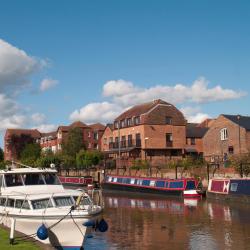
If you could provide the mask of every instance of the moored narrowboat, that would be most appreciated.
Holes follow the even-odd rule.
[[[229,178],[223,178],[221,179],[211,179],[209,182],[207,193],[207,197],[210,198],[221,199],[231,201],[229,200],[250,203],[250,179],[246,178],[231,179]]]
[[[159,194],[164,195],[171,195],[187,197],[198,197],[202,196],[197,192],[198,181],[193,178],[169,179],[165,178],[143,177],[129,176],[125,176],[107,175],[102,183],[102,187],[105,189],[128,191],[147,193]]]

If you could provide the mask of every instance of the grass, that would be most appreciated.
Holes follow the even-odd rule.
[[[9,242],[9,231],[6,229],[0,227],[0,249],[3,250],[7,250],[11,249],[16,250],[32,250],[43,249],[34,243],[29,241],[15,241],[14,245],[10,245]],[[17,236],[16,233],[15,236]]]

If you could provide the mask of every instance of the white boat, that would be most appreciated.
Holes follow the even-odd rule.
[[[15,230],[23,233],[26,235],[31,235],[36,239],[46,244],[50,244],[55,247],[60,249],[65,248],[83,249],[83,244],[87,230],[86,223],[95,220],[96,216],[102,212],[102,207],[98,205],[94,205],[88,194],[79,190],[64,189],[57,176],[57,171],[51,168],[47,169],[40,169],[28,167],[24,168],[14,168],[13,167],[0,171],[0,223],[8,227],[15,221]],[[44,240],[39,239],[38,229],[43,223],[48,230],[48,238]]]

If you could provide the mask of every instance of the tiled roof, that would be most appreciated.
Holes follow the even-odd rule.
[[[100,123],[95,123],[97,124],[92,124],[88,126],[90,127],[94,130],[104,130],[105,128],[105,126],[104,125]]]
[[[191,123],[187,124],[186,129],[186,137],[189,138],[202,138],[208,130],[209,129],[205,127],[201,127],[195,126],[196,125],[192,123],[190,124]]]
[[[6,134],[11,135],[18,135],[20,136],[21,134],[30,135],[34,138],[40,138],[41,134],[37,129],[7,129],[6,132]]]
[[[57,135],[57,131],[54,131],[46,133],[41,133],[42,138],[43,137],[47,137],[49,136],[56,137]]]
[[[250,118],[249,116],[233,115],[229,115],[223,114],[221,115],[235,123],[240,125],[241,127],[245,128],[245,129],[250,131]]]
[[[68,126],[72,128],[78,127],[83,128],[84,127],[88,127],[86,124],[80,121],[75,121],[77,122],[74,122]]]
[[[140,116],[142,114],[146,113],[159,104],[169,105],[173,106],[172,105],[160,99],[150,102],[134,106],[123,113],[116,118],[115,121],[124,120],[122,119],[133,117]]]

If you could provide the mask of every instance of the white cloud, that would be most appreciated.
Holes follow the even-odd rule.
[[[41,132],[45,133],[55,131],[57,128],[57,126],[53,124],[41,124],[41,125],[33,127],[33,129],[37,129]]]
[[[142,88],[135,85],[132,82],[123,80],[114,80],[106,82],[103,87],[103,97],[109,98],[109,102],[92,103],[88,104],[80,109],[71,113],[70,118],[72,120],[81,120],[85,122],[95,122],[99,121],[106,122],[110,122],[123,111],[129,107],[138,104],[154,100],[155,99],[162,99],[175,105],[179,105],[202,104],[211,102],[222,101],[240,98],[246,95],[247,93],[230,89],[222,88],[219,84],[214,87],[209,87],[209,82],[204,77],[200,77],[190,85],[180,83],[173,85],[157,85],[147,88]],[[203,119],[207,118],[208,114],[201,112],[200,108],[193,109],[192,113],[190,106],[183,111],[185,115],[190,122],[199,122]],[[189,108],[189,113],[187,112]]]
[[[58,81],[50,78],[46,78],[42,80],[40,86],[40,91],[44,92],[45,91],[56,86],[58,83]]]
[[[46,65],[45,61],[30,56],[24,51],[12,45],[1,39],[0,40],[0,91],[7,91],[10,93],[14,91],[18,91],[28,84],[30,83],[30,79],[31,75],[39,70]]]
[[[35,113],[31,115],[31,118],[34,124],[41,124],[45,122],[46,118],[47,117],[43,114],[39,113]]]
[[[195,123],[199,123],[210,117],[208,114],[201,112],[201,108],[197,106],[196,107],[192,107],[188,106],[180,109],[182,113],[183,113],[185,117],[188,121],[188,122]]]
[[[107,102],[104,102],[100,103],[91,103],[85,106],[79,110],[76,110],[70,114],[70,120],[81,120],[87,122],[85,123],[99,122],[103,122],[112,121],[112,119],[118,115],[122,110],[122,108],[118,105],[111,103]]]

